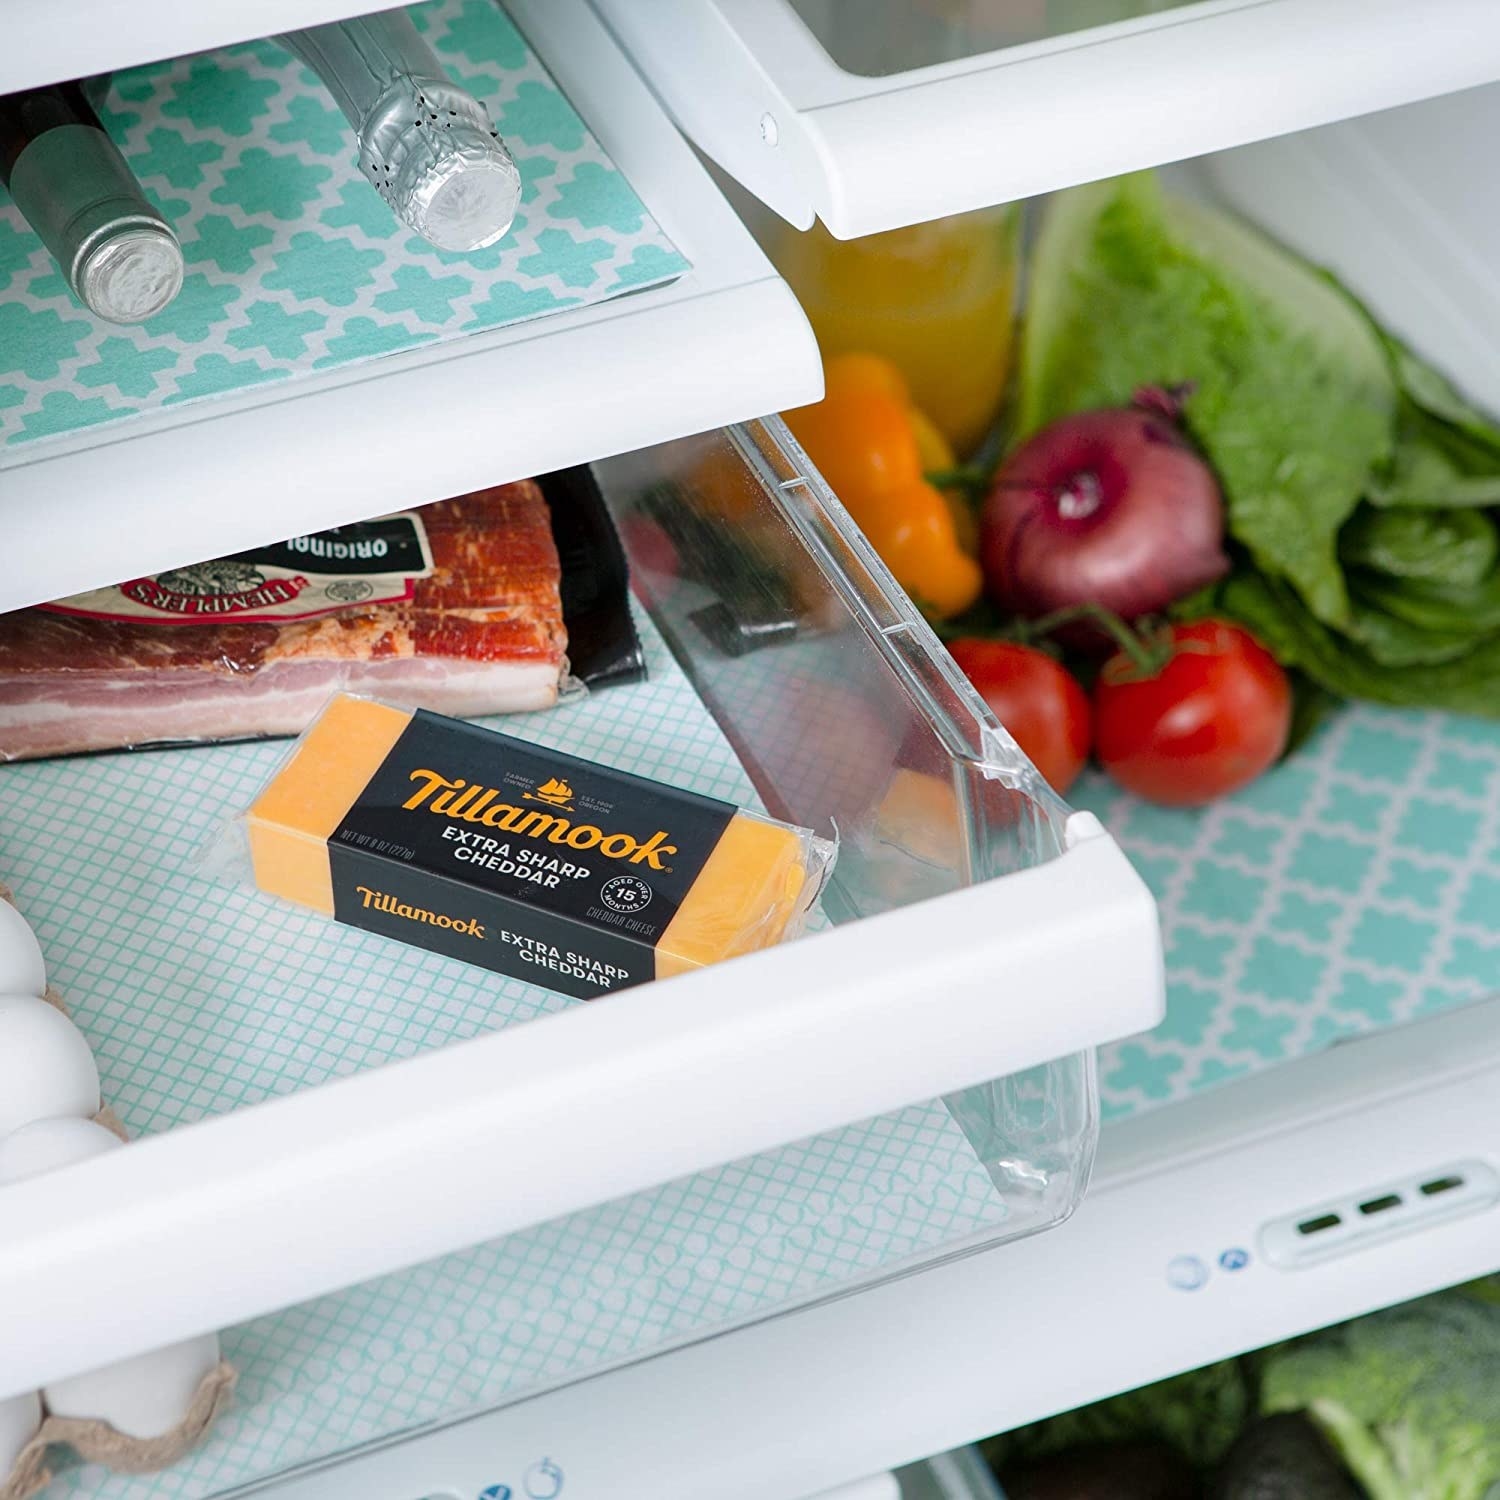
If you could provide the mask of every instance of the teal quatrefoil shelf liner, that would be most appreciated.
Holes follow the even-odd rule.
[[[673,280],[689,268],[506,16],[491,0],[437,0],[410,13],[452,75],[486,103],[523,176],[523,199],[515,225],[500,244],[468,255],[439,252],[401,225],[357,169],[354,134],[315,75],[269,40],[146,66],[115,75],[102,117],[147,191],[176,224],[188,266],[183,292],[161,315],[138,327],[119,327],[96,320],[72,298],[55,263],[0,189],[0,450],[159,410],[290,382],[604,300]]]
[[[162,1475],[120,1476],[85,1465],[66,1470],[45,1493],[50,1500],[194,1500],[283,1468],[466,1411],[829,1289],[1003,1222],[1007,1209],[961,1130],[935,1101],[732,1164],[226,1330],[223,1351],[242,1373],[232,1407],[202,1448]],[[194,857],[223,818],[246,807],[286,752],[282,742],[0,766],[0,870],[41,939],[53,977],[99,1058],[105,1094],[135,1135],[160,1131],[583,1003],[349,928],[193,872]],[[640,621],[651,679],[503,721],[509,733],[745,806],[759,805],[741,764],[648,621]]]
[[[1167,1022],[1154,1032],[1103,1050],[1100,1073],[1105,1118],[1126,1116],[1325,1048],[1344,1039],[1500,994],[1500,723],[1361,706],[1341,712],[1307,745],[1244,792],[1198,812],[1155,808],[1123,794],[1095,774],[1074,790],[1072,801],[1098,813],[1152,887],[1162,910],[1169,987]]]

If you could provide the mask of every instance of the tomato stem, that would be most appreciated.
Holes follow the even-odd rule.
[[[1149,677],[1160,671],[1170,656],[1170,649],[1160,634],[1143,635],[1115,613],[1095,603],[1088,602],[1062,608],[1034,620],[1018,622],[1017,628],[1025,641],[1048,635],[1070,624],[1086,619],[1097,625],[1109,635],[1140,676]]]

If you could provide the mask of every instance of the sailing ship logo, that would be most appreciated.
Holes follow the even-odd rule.
[[[534,791],[523,794],[523,800],[539,801],[560,810],[571,811],[574,792],[565,779],[550,778],[537,786]]]

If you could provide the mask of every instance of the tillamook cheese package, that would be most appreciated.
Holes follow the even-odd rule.
[[[413,712],[346,695],[330,702],[245,817],[255,880],[260,889],[359,927],[577,996],[589,998],[775,944],[797,931],[832,862],[833,846],[805,831],[699,796],[425,711]]]

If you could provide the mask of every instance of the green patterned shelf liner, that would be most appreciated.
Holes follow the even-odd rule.
[[[1147,880],[1160,902],[1167,953],[1168,1017],[1157,1031],[1102,1050],[1100,1072],[1105,1119],[1124,1117],[1325,1048],[1344,1039],[1500,994],[1500,723],[1361,706],[1342,711],[1296,754],[1244,792],[1201,811],[1168,810],[1143,804],[1092,773],[1070,799],[1099,814]]]
[[[452,75],[486,103],[523,176],[523,200],[513,229],[494,247],[466,254],[439,253],[401,225],[357,169],[355,135],[316,76],[273,42],[263,41],[133,69],[114,76],[102,118],[145,188],[177,227],[188,266],[183,292],[161,315],[138,327],[120,327],[97,320],[73,300],[58,268],[0,188],[0,452],[94,426],[258,388],[285,395],[285,384],[673,281],[689,268],[505,14],[490,0],[434,0],[410,13]]]
[[[962,1131],[936,1101],[726,1166],[230,1329],[222,1345],[242,1374],[232,1407],[204,1446],[163,1475],[126,1476],[73,1466],[47,1492],[48,1500],[196,1500],[269,1473],[514,1396],[848,1283],[1003,1222],[1007,1209]],[[193,858],[222,818],[247,804],[286,752],[285,742],[0,766],[0,870],[41,939],[53,976],[97,1054],[106,1094],[133,1134],[146,1135],[583,1003],[365,933],[192,873]],[[507,732],[750,807],[760,806],[742,766],[650,623],[640,620],[651,679],[503,722]]]

